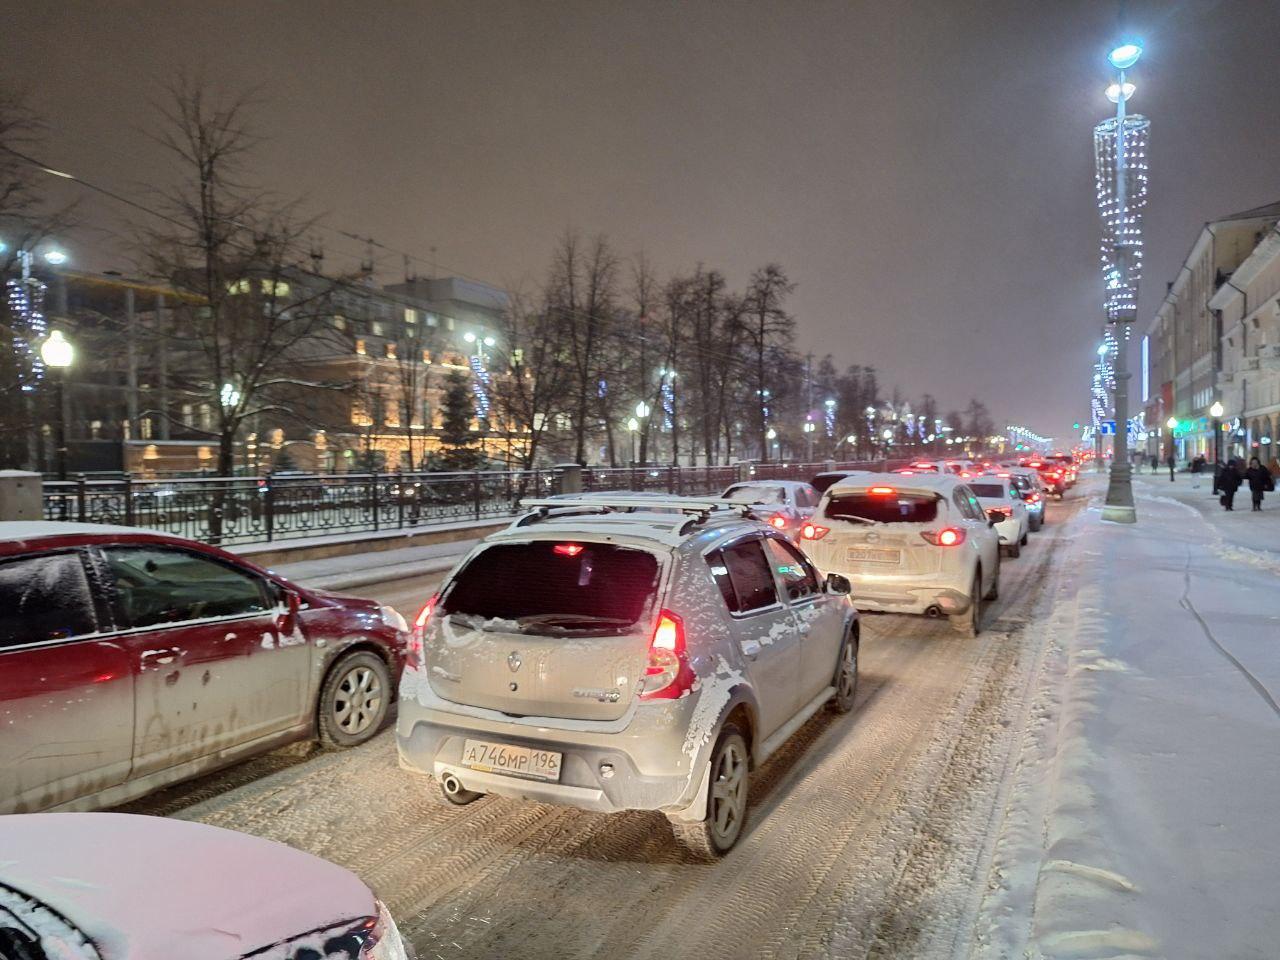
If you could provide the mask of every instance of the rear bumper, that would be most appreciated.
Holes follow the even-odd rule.
[[[968,582],[962,578],[942,574],[909,579],[895,579],[846,573],[853,587],[851,598],[859,611],[924,615],[930,612],[946,615],[962,614],[969,609]]]
[[[687,718],[682,716],[689,708],[685,701],[644,705],[617,722],[549,727],[496,716],[491,717],[455,712],[427,691],[421,700],[409,690],[400,701],[396,733],[400,767],[439,780],[450,773],[468,790],[511,798],[564,805],[604,813],[634,809],[675,811],[689,806],[698,787],[690,773],[696,767],[683,749]],[[467,738],[562,753],[561,776],[555,783],[471,769],[460,762]]]

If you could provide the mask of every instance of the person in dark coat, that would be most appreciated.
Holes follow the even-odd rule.
[[[1176,461],[1174,453],[1171,451],[1168,455],[1166,461],[1170,474],[1169,478],[1172,483],[1175,479],[1175,473]]]
[[[1258,457],[1254,457],[1249,460],[1249,465],[1245,473],[1245,479],[1249,486],[1252,498],[1252,511],[1260,511],[1262,502],[1265,492],[1274,490],[1274,483],[1271,471],[1263,467]]]
[[[1233,502],[1234,496],[1241,484],[1242,478],[1235,459],[1230,459],[1225,466],[1219,479],[1219,488],[1222,492],[1221,502],[1226,511],[1233,511]]]

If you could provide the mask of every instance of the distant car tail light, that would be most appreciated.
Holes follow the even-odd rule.
[[[1031,492],[1028,497],[1028,501],[1034,503],[1039,502],[1041,498],[1039,493],[1035,492]]]
[[[965,533],[962,529],[954,528],[945,528],[938,531],[921,531],[922,538],[934,545],[946,547],[961,545],[965,540]]]
[[[787,520],[785,516],[781,514],[775,514],[769,518],[769,524],[778,529],[785,529],[787,524]]]
[[[896,488],[884,486],[874,486],[869,489],[869,494],[879,496],[889,496],[896,495],[897,491]]]
[[[584,549],[583,545],[574,543],[563,543],[554,545],[553,552],[558,555],[570,557],[575,557],[581,553]]]
[[[414,620],[408,648],[408,662],[418,667],[422,664],[425,645],[425,633],[432,617],[439,598],[438,594],[432,596],[422,607]]]
[[[830,532],[830,528],[811,523],[805,523],[801,530],[801,538],[807,540],[821,540],[826,534]]]
[[[681,618],[667,610],[661,610],[648,648],[648,659],[643,683],[639,697],[643,700],[677,699],[692,688],[694,675],[688,661],[684,627]]]

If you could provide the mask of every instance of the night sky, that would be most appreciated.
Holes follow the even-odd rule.
[[[146,132],[166,80],[182,67],[234,89],[261,84],[261,180],[282,193],[305,193],[328,225],[416,255],[418,272],[455,272],[529,290],[539,284],[555,240],[566,228],[607,233],[624,255],[644,250],[663,274],[705,263],[742,286],[751,267],[778,260],[800,285],[793,302],[802,349],[880,368],[883,383],[960,408],[972,394],[987,400],[997,418],[1061,437],[1087,415],[1087,385],[1102,316],[1090,127],[1114,110],[1103,96],[1117,16],[1116,0],[879,0],[875,2],[417,2],[60,2],[7,5],[0,43],[0,82],[26,87],[51,128],[43,154],[51,164],[140,199],[166,172]],[[1151,195],[1139,330],[1144,329],[1203,221],[1280,199],[1280,8],[1276,0],[1130,0],[1126,20],[1146,47],[1131,108],[1152,118]],[[87,269],[130,269],[110,230],[74,237],[70,252]],[[361,243],[323,233],[330,268],[359,260]],[[400,255],[382,252],[377,265],[388,283],[403,272]],[[116,209],[94,201],[84,211],[94,226],[109,226]]]

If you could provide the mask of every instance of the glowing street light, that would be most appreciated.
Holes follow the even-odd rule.
[[[67,253],[55,248],[48,251],[44,254],[44,259],[49,263],[56,266],[64,264],[68,261]]]
[[[239,405],[241,398],[241,392],[229,383],[224,383],[220,390],[219,397],[221,403],[224,408],[233,408]]]
[[[1097,351],[1098,356],[1105,356],[1108,352],[1109,348],[1107,344],[1103,343],[1098,346]]]
[[[637,418],[642,419],[647,418],[650,413],[650,406],[643,400],[636,403],[635,412]]]
[[[1215,465],[1219,463],[1221,459],[1220,451],[1221,449],[1221,418],[1224,413],[1224,408],[1221,402],[1216,400],[1210,408],[1209,412],[1214,420],[1214,461]]]
[[[1209,411],[1211,416],[1215,418],[1221,418],[1224,413],[1224,408],[1220,401],[1215,401]]]
[[[1179,422],[1176,417],[1170,416],[1166,422],[1166,427],[1171,431],[1176,430],[1179,424]]]
[[[1129,82],[1122,83],[1112,83],[1106,88],[1105,93],[1110,102],[1118,104],[1122,101],[1127,101],[1132,97],[1136,90],[1135,84]]]
[[[1112,66],[1121,71],[1129,69],[1136,64],[1143,50],[1141,43],[1130,41],[1116,47],[1108,54],[1108,59]]]
[[[67,447],[64,410],[64,383],[67,369],[74,363],[74,347],[64,336],[61,330],[53,329],[40,347],[40,355],[46,367],[54,372],[54,402],[56,410],[55,425],[57,479],[61,481],[66,481]]]

